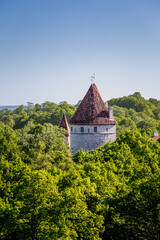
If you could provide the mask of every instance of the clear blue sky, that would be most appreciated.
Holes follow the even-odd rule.
[[[137,90],[146,98],[152,97],[160,99],[160,0],[13,0],[0,0],[0,105],[26,104],[26,102],[41,103],[45,101],[52,101],[58,103],[61,101],[67,101],[68,103],[75,104],[84,96],[90,85],[90,77],[94,72],[96,75],[96,84],[102,96],[105,101],[110,99],[132,94]]]

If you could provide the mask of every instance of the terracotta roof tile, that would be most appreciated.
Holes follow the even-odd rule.
[[[156,136],[152,138],[155,142],[156,141],[160,138],[160,135]]]
[[[66,136],[70,136],[70,131],[69,127],[65,113],[64,112],[60,123],[59,128],[65,128],[63,129],[67,130],[68,133],[64,135]]]
[[[102,99],[98,90],[95,84],[91,84],[91,85],[88,91],[76,111],[70,122],[71,125],[96,125],[113,124],[117,124],[116,120],[114,119],[110,119],[109,117],[107,105],[105,103]]]

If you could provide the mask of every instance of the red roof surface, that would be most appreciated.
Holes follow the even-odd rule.
[[[91,84],[91,85],[88,91],[76,111],[70,122],[71,125],[96,125],[113,124],[117,124],[116,120],[115,119],[111,119],[109,118],[107,105],[105,103],[102,99],[98,90],[95,84]]]
[[[156,136],[152,138],[155,142],[156,141],[160,138],[160,135]]]
[[[69,132],[64,135],[66,136],[70,136],[70,131],[69,127],[65,113],[64,112],[60,123],[59,128],[63,128]]]

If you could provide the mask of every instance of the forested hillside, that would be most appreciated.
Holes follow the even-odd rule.
[[[91,151],[78,151],[73,157],[64,139],[65,130],[58,128],[62,113],[65,112],[69,121],[77,108],[64,102],[57,104],[50,102],[46,102],[41,105],[28,103],[27,107],[21,106],[13,111],[7,109],[0,111],[0,239],[5,240],[72,240],[120,240],[147,240],[160,239],[160,141],[153,141],[150,137],[160,126],[159,112],[160,105],[158,100],[154,99],[145,100],[138,92],[127,97],[109,100],[109,105],[114,105],[114,116],[119,123],[117,127],[119,136],[115,142],[109,142],[104,146]]]
[[[140,93],[137,92],[132,95],[125,97],[114,99],[109,100],[108,103],[109,105],[114,107],[114,116],[118,123],[117,128],[117,136],[129,129],[133,129],[138,128],[142,133],[145,132],[148,136],[153,137],[155,131],[160,132],[160,100],[155,99],[151,98],[147,100],[142,97]],[[66,115],[69,122],[70,120],[76,110],[77,105],[71,105],[64,101],[58,104],[48,101],[40,105],[38,104],[28,103],[26,107],[22,105],[13,111],[6,109],[0,110],[0,120],[6,124],[14,129],[20,129],[32,122],[34,124],[41,124],[50,123],[54,125],[59,125],[63,113],[63,111]]]
[[[160,132],[160,100],[154,99],[155,98],[151,98],[148,100],[144,99],[139,92],[136,92],[132,95],[128,95],[130,96],[114,99],[108,100],[108,104],[114,107],[114,116],[116,119],[118,123],[117,130],[117,134],[118,136],[122,133],[128,129],[132,129],[137,128],[143,132],[144,132],[149,136],[153,136],[155,131],[156,131]]]

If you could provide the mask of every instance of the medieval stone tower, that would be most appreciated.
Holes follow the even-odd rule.
[[[71,149],[74,155],[80,149],[86,150],[90,150],[95,149],[100,146],[104,146],[107,142],[116,140],[116,126],[117,122],[113,117],[113,107],[108,107],[102,99],[98,90],[95,84],[91,84],[89,89],[76,111],[70,122],[71,144]]]

